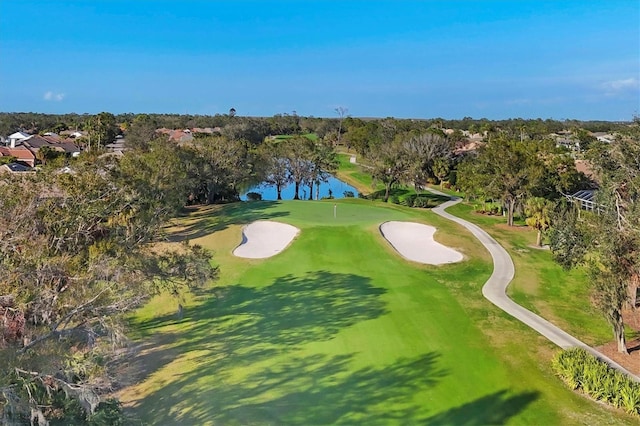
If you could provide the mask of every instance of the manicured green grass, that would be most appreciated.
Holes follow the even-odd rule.
[[[271,137],[275,140],[280,140],[291,139],[297,136],[295,135],[276,135]],[[299,135],[305,137],[312,141],[317,141],[319,136],[315,133],[307,133],[305,134]]]
[[[361,193],[366,195],[376,190],[382,189],[384,187],[380,185],[373,186],[373,180],[370,174],[365,172],[361,164],[354,164],[350,162],[351,154],[341,153],[338,155],[339,165],[339,169],[337,173],[337,177],[356,188]]]
[[[566,271],[553,261],[550,251],[535,248],[536,231],[523,225],[523,220],[516,220],[517,227],[507,228],[505,218],[498,216],[489,216],[474,213],[471,205],[459,204],[449,209],[451,213],[477,224],[492,235],[510,254],[514,262],[516,274],[508,289],[508,295],[518,303],[535,312],[590,345],[601,345],[613,339],[610,328],[601,314],[595,310],[590,302],[590,284],[585,272],[581,269]]]
[[[156,298],[131,320],[141,346],[139,383],[120,394],[132,412],[148,424],[611,424],[630,423],[632,418],[599,406],[564,388],[548,367],[553,347],[532,331],[507,316],[481,297],[480,288],[491,272],[489,256],[468,232],[428,211],[361,200],[347,199],[327,202],[294,201],[233,204],[197,210],[184,217],[174,232],[175,238],[189,238],[214,250],[221,273],[219,282],[186,299],[183,319],[175,317],[176,302],[166,297]],[[407,262],[395,253],[379,234],[378,225],[387,220],[407,220],[435,224],[439,229],[435,239],[464,253],[467,260],[459,264],[434,267]],[[231,251],[240,241],[241,225],[257,219],[272,219],[299,226],[301,234],[283,253],[265,261],[233,258]]]
[[[370,174],[367,172],[366,165],[358,164],[354,164],[349,161],[352,154],[342,153],[338,155],[339,163],[339,170],[337,174],[338,178],[353,186],[360,192],[362,197],[373,200],[382,200],[385,193],[384,185],[379,183],[375,184]],[[427,199],[430,207],[434,207],[448,200],[448,198],[422,191],[419,195],[414,188],[406,185],[396,185],[390,191],[389,203],[393,203],[407,205],[407,199],[419,196],[420,198]]]

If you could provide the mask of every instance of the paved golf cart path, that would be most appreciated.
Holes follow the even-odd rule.
[[[432,209],[437,214],[461,225],[470,231],[485,247],[490,253],[493,260],[494,268],[492,274],[482,289],[483,296],[504,311],[536,331],[563,349],[574,347],[581,347],[618,370],[626,374],[635,380],[640,382],[640,377],[633,374],[620,365],[596,350],[577,339],[534,313],[517,304],[506,295],[506,290],[513,278],[515,271],[512,259],[504,248],[486,232],[476,225],[446,212],[445,209],[460,202],[460,198],[451,198],[451,201],[446,202],[437,207]],[[449,196],[437,190],[429,191],[443,196]]]

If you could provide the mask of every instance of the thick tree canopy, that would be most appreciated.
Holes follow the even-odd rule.
[[[479,197],[485,197],[501,201],[507,207],[508,219],[508,225],[512,226],[515,207],[519,203],[523,203],[525,199],[531,192],[533,184],[542,173],[543,168],[537,158],[525,144],[521,142],[499,138],[494,138],[481,149],[476,157],[460,165],[458,172],[458,182],[464,190]]]
[[[636,126],[635,133],[610,144],[593,143],[590,154],[591,161],[595,170],[599,186],[596,198],[597,208],[595,212],[583,214],[580,219],[575,215],[562,214],[555,218],[551,241],[551,248],[556,259],[565,266],[584,264],[590,273],[593,293],[593,302],[611,324],[620,352],[627,352],[624,332],[623,309],[627,306],[632,309],[637,309],[636,299],[640,275],[640,202],[640,130]]]
[[[179,165],[168,163],[159,152],[129,154],[123,161],[98,159],[92,163],[74,163],[71,173],[42,173],[21,179],[7,178],[0,179],[0,358],[3,364],[0,379],[0,408],[5,422],[28,422],[29,417],[43,424],[49,419],[73,419],[69,401],[77,401],[76,414],[82,419],[96,410],[103,394],[110,390],[113,384],[110,369],[125,335],[121,316],[143,304],[149,297],[162,291],[178,294],[183,287],[199,285],[213,278],[216,271],[209,263],[210,255],[200,247],[185,243],[175,248],[163,243],[162,228],[181,206],[178,200],[186,196]]]

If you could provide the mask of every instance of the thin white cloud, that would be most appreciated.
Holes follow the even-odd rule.
[[[54,101],[58,102],[63,100],[65,98],[65,94],[63,93],[55,93],[52,91],[48,91],[44,93],[43,99],[47,101]]]
[[[627,79],[623,79],[608,81],[601,84],[601,88],[605,91],[605,94],[610,95],[614,95],[627,92],[633,91],[637,91],[640,87],[640,81],[635,78],[629,78]]]

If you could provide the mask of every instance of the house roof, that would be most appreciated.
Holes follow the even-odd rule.
[[[76,138],[81,137],[86,135],[86,132],[82,131],[74,130],[64,130],[66,131],[61,131],[60,134],[62,136],[68,136],[74,138]]]
[[[169,140],[177,141],[180,142],[184,142],[193,140],[193,136],[190,131],[186,130],[175,130],[170,133]]]
[[[34,135],[22,141],[22,144],[31,149],[37,150],[44,146],[47,146],[55,150],[62,152],[68,153],[81,152],[78,146],[71,142],[62,142],[52,137],[42,136],[38,135]]]
[[[19,163],[10,163],[2,166],[5,170],[13,173],[26,172],[32,171],[33,170],[29,167]]]
[[[587,201],[591,202],[595,200],[594,199],[596,191],[594,190],[581,190],[570,196],[573,198],[582,201]]]
[[[213,134],[215,131],[219,131],[219,128],[217,128],[218,130],[215,129],[210,127],[202,128],[194,127],[196,128],[191,129],[192,133],[198,133]]]
[[[577,159],[576,161],[575,159],[575,165],[577,172],[581,172],[591,179],[595,179],[595,174],[592,168],[592,166],[590,162],[586,160],[581,160]]]
[[[11,156],[16,158],[21,161],[28,160],[34,160],[35,156],[30,150],[22,146],[14,148],[6,147],[0,147],[0,156]]]
[[[22,141],[25,146],[38,149],[43,146],[52,144],[51,143],[51,142],[43,137],[39,135],[33,135],[29,137]]]
[[[13,139],[23,139],[27,138],[32,135],[19,131],[8,136],[8,138]]]

